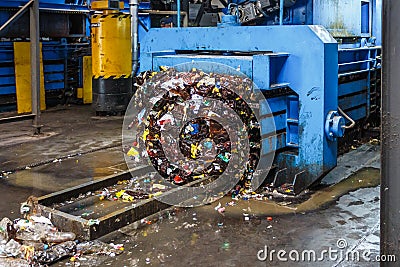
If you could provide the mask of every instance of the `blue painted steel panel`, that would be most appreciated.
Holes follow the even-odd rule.
[[[11,42],[0,42],[0,95],[7,94],[15,94],[15,82],[14,59],[14,54],[12,44]]]
[[[279,153],[276,163],[283,167],[288,167],[293,174],[301,170],[306,170],[308,174],[304,181],[306,186],[336,165],[337,149],[337,141],[329,141],[325,136],[325,117],[328,112],[337,108],[338,68],[338,44],[324,28],[319,26],[293,26],[271,27],[259,26],[255,27],[233,27],[211,28],[151,29],[141,41],[141,70],[152,69],[158,69],[160,61],[158,54],[167,51],[173,52],[177,50],[203,51],[207,50],[264,53],[272,52],[276,54],[281,53],[290,54],[285,57],[277,57],[275,61],[269,63],[269,80],[265,80],[267,67],[263,66],[260,72],[252,72],[253,80],[258,73],[264,86],[269,83],[288,83],[290,87],[300,98],[298,125],[292,122],[290,130],[293,134],[289,141],[298,144],[298,155],[290,155],[290,163],[288,163],[289,154]],[[280,142],[263,140],[263,144],[269,146],[262,149],[263,153],[267,153],[275,142],[281,148],[286,146],[286,135],[281,135]],[[163,64],[170,62],[169,66],[174,64],[177,56],[163,56]],[[189,56],[179,55],[180,60],[186,56],[186,62],[199,59]],[[289,104],[285,101],[278,109],[285,110]],[[223,58],[213,58],[218,63],[227,62]],[[264,57],[255,60],[264,59],[264,64],[268,64]]]
[[[346,95],[355,93],[360,91],[367,90],[369,85],[368,84],[367,79],[362,79],[364,80],[359,80],[346,83],[342,84],[339,84],[339,88],[338,92],[339,92],[338,96],[341,97]]]
[[[363,92],[363,93],[339,99],[339,106],[344,110],[346,110],[356,106],[363,105],[367,105],[367,92]]]
[[[57,80],[57,81],[64,80],[64,72],[58,73],[46,73],[45,71],[45,79],[46,81],[50,81]]]
[[[366,106],[362,106],[357,108],[346,112],[353,120],[360,120],[366,118],[367,114],[367,108]]]
[[[369,34],[370,32],[370,3],[368,2],[361,2],[361,33],[364,34]]]
[[[64,66],[63,64],[47,65],[48,64],[44,65],[44,72],[64,72]]]
[[[299,141],[299,127],[297,123],[289,123],[288,126],[287,139],[286,141],[288,146],[297,147],[298,147]]]
[[[254,84],[260,89],[267,89],[269,88],[271,84],[270,79],[270,56],[266,55],[254,55],[256,56],[253,56],[252,77],[254,74],[253,80]]]
[[[15,94],[15,80],[13,84],[14,85],[0,85],[0,90],[2,93],[2,95],[11,94]]]
[[[286,131],[286,114],[282,114],[277,116],[271,117],[262,118],[261,121],[261,135],[263,136],[268,135],[272,133],[274,133],[274,131],[279,131],[285,129]],[[275,125],[272,122],[273,119],[275,124]]]
[[[263,137],[262,144],[262,157],[266,156],[267,155],[285,147],[286,145],[286,135],[287,134],[284,133],[280,134],[264,138]]]
[[[382,0],[375,0],[373,1],[372,10],[372,16],[373,14],[372,23],[372,37],[373,35],[376,39],[376,45],[382,45]]]
[[[13,76],[15,72],[14,69],[14,67],[2,67],[0,66],[1,73],[0,77],[2,77],[6,76],[6,77],[11,75]]]
[[[210,62],[217,62],[221,64],[227,65],[235,69],[238,69],[246,75],[252,79],[252,70],[253,66],[252,61],[252,56],[221,56],[199,55],[170,55],[168,56],[155,56],[153,59],[153,66],[172,66],[184,63],[192,60]]]
[[[270,111],[275,112],[283,111],[286,110],[286,97],[284,96],[280,96],[282,97],[277,97],[268,99],[268,102],[269,108],[268,110],[267,102],[264,102],[260,103],[260,116],[269,115],[270,113]]]
[[[313,8],[313,23],[315,24],[322,25],[328,29],[335,37],[342,37],[361,36],[361,29],[360,25],[361,19],[361,0],[333,0],[335,1],[327,0],[313,0],[314,5]]]
[[[60,90],[64,88],[64,82],[53,82],[45,81],[45,88],[47,91],[54,90]]]
[[[10,85],[15,84],[15,78],[12,76],[6,76],[4,77],[0,77],[0,84],[1,86],[6,85]]]

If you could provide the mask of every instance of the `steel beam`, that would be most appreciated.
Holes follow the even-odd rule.
[[[0,27],[0,32],[4,30],[11,25],[20,17],[23,15],[35,0],[31,0],[28,2],[20,9],[10,18]]]
[[[400,259],[400,156],[400,142],[399,138],[400,126],[400,92],[399,88],[400,80],[400,33],[398,29],[400,22],[400,1],[396,0],[387,0],[383,2],[383,26],[382,30],[383,38],[383,75],[382,98],[382,132],[381,136],[382,144],[381,161],[382,159],[381,175],[382,179],[381,186],[381,255],[395,255],[398,262]],[[398,266],[397,262],[381,262],[381,266]]]
[[[0,124],[7,123],[15,122],[19,121],[26,120],[34,119],[35,115],[33,114],[23,114],[25,115],[11,116],[13,117],[0,118]]]
[[[30,53],[31,61],[31,82],[32,104],[32,112],[35,116],[33,120],[34,134],[40,134],[40,130],[42,126],[40,124],[40,61],[40,42],[39,11],[39,0],[34,0],[30,8],[30,37],[31,55]]]

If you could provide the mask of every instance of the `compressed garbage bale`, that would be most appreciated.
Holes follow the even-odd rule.
[[[161,176],[167,180],[179,185],[193,181],[195,177],[212,176],[217,176],[223,173],[230,157],[230,142],[227,130],[213,121],[212,116],[220,117],[224,115],[226,107],[232,109],[241,119],[247,132],[250,143],[250,150],[248,162],[240,180],[241,185],[247,185],[251,180],[259,159],[261,138],[259,124],[253,111],[244,99],[251,99],[253,82],[246,77],[214,73],[207,74],[200,70],[194,69],[188,72],[180,72],[173,68],[169,68],[165,71],[157,73],[146,72],[138,76],[136,83],[138,87],[135,96],[135,104],[139,109],[143,108],[137,116],[137,121],[130,124],[129,129],[136,124],[136,144],[143,141],[141,148],[146,150],[151,162]],[[166,125],[172,122],[172,116],[174,123],[180,122],[174,116],[183,113],[183,127],[178,144],[181,152],[186,158],[197,159],[201,154],[202,150],[200,144],[203,139],[210,138],[214,141],[217,149],[213,164],[206,168],[194,171],[182,170],[178,167],[173,168],[172,164],[168,159],[175,154],[173,145],[163,146],[161,142],[165,142],[165,135]],[[203,119],[192,119],[186,123],[186,112],[197,114]],[[213,106],[208,99],[217,100],[225,105]],[[149,111],[145,103],[149,101],[154,105]],[[160,89],[164,90],[162,95],[152,94],[161,90]],[[167,115],[170,120],[164,120]],[[208,112],[206,115],[200,112]],[[148,111],[148,116],[144,115]],[[179,109],[184,106],[183,110]]]

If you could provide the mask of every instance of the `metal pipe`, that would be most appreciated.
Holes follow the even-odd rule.
[[[8,27],[16,21],[19,17],[23,15],[35,0],[31,0],[28,2],[20,9],[10,18],[0,27],[0,32],[7,28]]]
[[[30,40],[31,74],[31,83],[32,105],[32,112],[35,116],[33,120],[34,134],[40,134],[40,130],[42,126],[40,124],[40,61],[40,45],[39,12],[39,0],[34,0],[30,8]]]
[[[33,114],[26,114],[22,115],[14,116],[10,117],[0,118],[0,124],[7,123],[15,122],[19,121],[26,120],[34,119],[35,115]]]
[[[135,76],[137,71],[139,67],[139,56],[138,35],[138,24],[139,19],[138,14],[138,7],[139,3],[138,0],[131,0],[129,1],[131,20],[131,32],[132,52],[132,75]]]
[[[180,28],[181,26],[180,27],[181,21],[181,12],[180,14],[181,10],[181,5],[180,0],[177,0],[177,27]]]
[[[354,127],[356,124],[356,122],[349,116],[339,107],[338,106],[338,110],[343,116],[344,117],[348,120],[349,120],[351,124],[347,126],[345,125],[346,126],[341,126],[345,129],[349,129],[354,128]]]
[[[382,90],[382,101],[381,108],[382,110],[381,157],[381,234],[380,251],[381,255],[395,255],[398,261],[400,258],[400,175],[400,143],[398,137],[400,129],[400,91],[398,87],[400,83],[400,34],[398,30],[398,26],[400,22],[400,1],[396,0],[385,0],[383,3],[383,26],[382,30],[383,38],[383,65],[382,73],[383,77]],[[398,266],[398,263],[392,262],[381,262],[381,266]]]
[[[283,14],[284,4],[284,0],[280,0],[280,6],[279,21],[279,25],[283,25]]]

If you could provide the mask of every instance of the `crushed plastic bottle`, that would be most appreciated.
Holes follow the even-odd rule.
[[[50,232],[45,235],[44,239],[46,243],[62,243],[67,241],[71,241],[75,240],[76,236],[74,233],[70,232]]]
[[[4,251],[6,255],[15,257],[19,255],[21,253],[20,250],[21,246],[18,242],[13,239],[10,239],[4,247],[3,250]]]
[[[29,231],[19,231],[16,236],[18,240],[27,241],[37,242],[41,241],[42,237],[42,234],[40,233]]]
[[[113,253],[113,254],[118,255],[122,253],[123,251],[119,245],[115,246],[107,244],[98,240],[93,240],[95,241],[90,241],[84,242],[77,244],[77,252],[82,255],[88,254],[105,255],[109,255]]]
[[[76,243],[73,241],[66,241],[68,242],[61,243],[54,246],[46,250],[42,251],[35,251],[34,260],[35,261],[41,264],[48,264],[53,263],[61,259],[66,257],[70,257],[74,255],[76,251]]]
[[[12,225],[12,221],[8,218],[7,217],[3,218],[0,222],[0,235],[2,235],[5,240],[9,240],[7,230],[7,224],[11,223]]]

